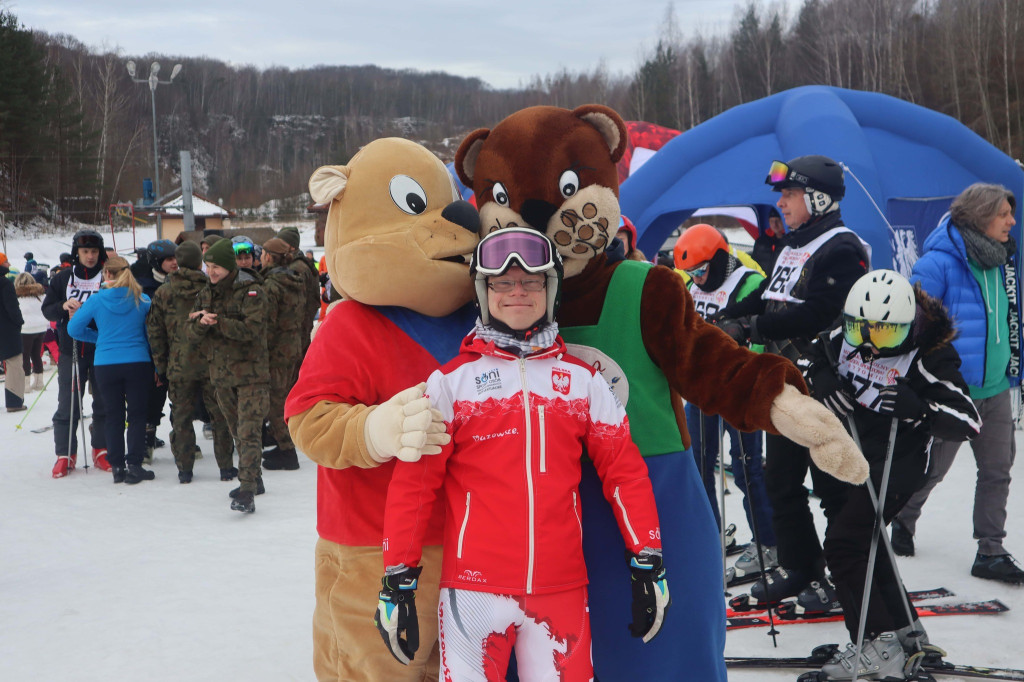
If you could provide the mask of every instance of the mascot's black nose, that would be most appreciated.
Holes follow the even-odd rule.
[[[556,205],[550,203],[542,200],[532,199],[528,199],[523,202],[520,213],[525,221],[532,227],[544,234],[547,229],[548,222],[558,209]]]
[[[464,228],[474,233],[479,233],[480,229],[480,221],[478,212],[473,205],[461,199],[451,203],[444,208],[441,214],[443,218]]]

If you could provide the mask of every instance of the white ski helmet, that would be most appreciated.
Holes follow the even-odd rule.
[[[896,271],[887,269],[880,269],[869,272],[855,282],[848,294],[844,308],[844,313],[849,316],[875,322],[886,322],[898,324],[913,323],[916,313],[916,299],[913,287],[905,277]]]

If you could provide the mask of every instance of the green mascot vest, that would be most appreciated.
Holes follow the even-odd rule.
[[[642,289],[651,264],[634,261],[623,261],[615,268],[598,323],[591,326],[560,328],[560,333],[570,353],[599,370],[625,408],[629,419],[632,437],[644,457],[684,451],[683,445],[671,403],[670,390],[665,376],[647,354],[642,340],[640,314]]]

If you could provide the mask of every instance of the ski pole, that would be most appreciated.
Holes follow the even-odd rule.
[[[868,608],[879,541],[884,526],[883,505],[887,491],[899,419],[894,416],[891,425],[887,450],[882,476],[879,497],[873,500],[876,504],[876,509],[864,586],[861,603],[861,611],[859,615],[858,630],[852,682],[856,682],[859,677],[857,668],[862,651]],[[868,481],[871,497],[875,498],[869,477]],[[852,417],[847,417],[852,424]]]
[[[728,586],[726,580],[724,568],[726,560],[726,523],[724,495],[725,491],[724,448],[724,421],[721,416],[718,416],[718,455],[716,458],[719,468],[720,478],[718,494],[719,500],[720,520],[720,540],[723,570],[723,591],[727,591]]]
[[[70,461],[72,454],[72,449],[74,434],[78,426],[74,422],[76,400],[80,402],[78,394],[78,374],[77,351],[77,342],[73,340],[72,345],[71,370],[71,382],[70,386],[71,390],[70,407],[68,415],[68,443],[66,454],[69,460],[69,471],[70,469]]]
[[[86,431],[85,420],[86,416],[84,412],[85,382],[81,381],[81,388],[80,408],[79,417],[79,426],[81,430],[81,438],[80,442],[83,449],[83,467],[88,474],[91,443],[86,445]],[[88,370],[86,370],[86,377],[89,382],[90,389],[95,389],[94,381],[88,378]],[[82,374],[80,370],[79,375],[80,381]]]
[[[31,413],[33,409],[38,402],[42,395],[48,387],[50,382],[58,372],[53,372],[47,381],[44,385],[43,389],[39,392],[20,422],[15,427],[16,430],[21,430],[25,421]]]
[[[736,430],[741,459],[741,465],[744,475],[744,492],[750,508],[750,515],[751,527],[757,552],[759,565],[761,573],[760,580],[765,593],[766,603],[768,594],[767,573],[765,565],[763,546],[761,541],[754,501],[751,493],[748,458],[743,441],[742,434]],[[777,648],[777,637],[778,631],[775,626],[773,610],[770,606],[768,612],[770,629],[768,633],[773,639],[773,646]]]

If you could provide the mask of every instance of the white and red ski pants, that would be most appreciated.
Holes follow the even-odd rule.
[[[586,586],[567,591],[542,595],[508,595],[449,588],[441,589],[439,609],[440,677],[447,682],[504,682],[513,646],[521,682],[590,682],[593,678],[590,625]]]

